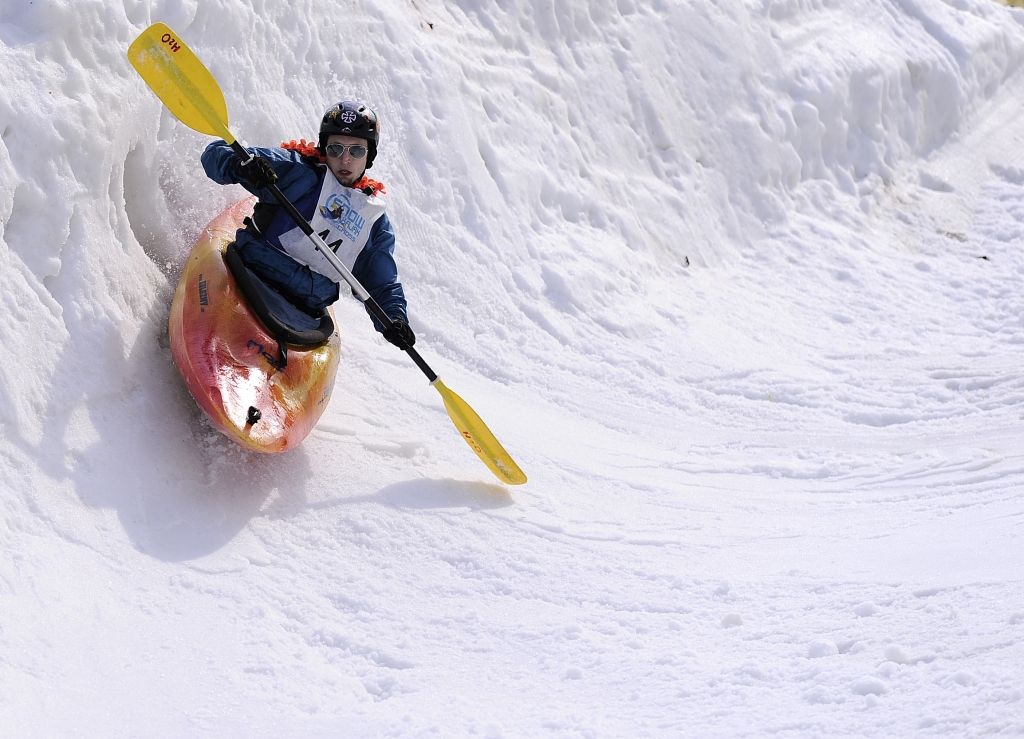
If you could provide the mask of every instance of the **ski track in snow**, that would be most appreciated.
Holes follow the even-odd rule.
[[[398,3],[89,0],[0,5],[0,349],[0,421],[0,736],[754,737],[1024,734],[1022,512],[1024,150],[1024,12],[985,0],[782,0],[554,3],[420,0]],[[255,145],[313,136],[320,113],[340,96],[366,99],[382,114],[384,139],[374,175],[386,181],[413,325],[427,360],[482,415],[531,478],[521,489],[497,485],[454,433],[440,400],[405,359],[375,335],[358,302],[341,301],[342,367],[329,410],[301,449],[277,458],[254,457],[231,445],[203,419],[171,365],[165,329],[172,290],[188,249],[207,221],[242,193],[206,182],[197,158],[207,140],[175,122],[131,71],[123,52],[142,28],[158,20],[175,27],[222,84],[236,134]]]

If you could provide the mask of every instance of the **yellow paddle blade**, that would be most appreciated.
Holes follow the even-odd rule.
[[[228,129],[228,113],[223,93],[212,75],[198,58],[170,28],[161,22],[148,27],[129,47],[128,57],[131,64],[166,107],[183,123],[198,132],[221,137],[230,145],[236,139]]]
[[[438,377],[432,384],[440,393],[451,420],[472,449],[497,477],[508,484],[517,485],[527,483],[527,477],[472,408],[460,397],[445,386]]]

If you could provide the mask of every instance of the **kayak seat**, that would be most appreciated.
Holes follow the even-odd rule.
[[[285,344],[307,347],[320,345],[328,341],[335,329],[334,323],[326,308],[318,316],[311,315],[293,304],[282,294],[268,285],[245,265],[233,242],[226,247],[224,259],[248,305],[271,335],[278,341],[281,351],[280,368],[284,367],[287,361],[287,350]]]

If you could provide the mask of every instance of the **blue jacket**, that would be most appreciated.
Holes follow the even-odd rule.
[[[265,238],[248,229],[240,229],[236,234],[236,247],[243,262],[258,275],[301,306],[316,313],[339,298],[339,284],[301,264]],[[366,245],[356,259],[351,272],[389,317],[408,322],[406,301],[393,256],[395,237],[386,212],[373,225]],[[284,149],[251,147],[250,151],[269,160],[278,176],[277,186],[307,220],[313,217],[324,176],[332,176],[327,168],[296,152]],[[259,198],[261,203],[277,204],[268,190],[256,191],[233,171],[239,158],[227,143],[219,140],[210,144],[203,153],[201,159],[206,175],[219,184],[239,184]],[[265,235],[278,235],[294,227],[294,223],[284,209],[280,207],[264,231]],[[384,328],[376,319],[372,319],[377,330],[383,332]]]

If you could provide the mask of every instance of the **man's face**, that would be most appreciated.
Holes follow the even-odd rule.
[[[365,170],[367,159],[366,149],[369,143],[366,139],[337,134],[331,134],[326,141],[325,148],[330,149],[332,144],[341,145],[345,150],[338,156],[332,156],[330,151],[325,152],[328,166],[340,184],[350,187],[360,180]],[[363,155],[358,158],[353,156],[349,146],[358,146],[363,148]]]

